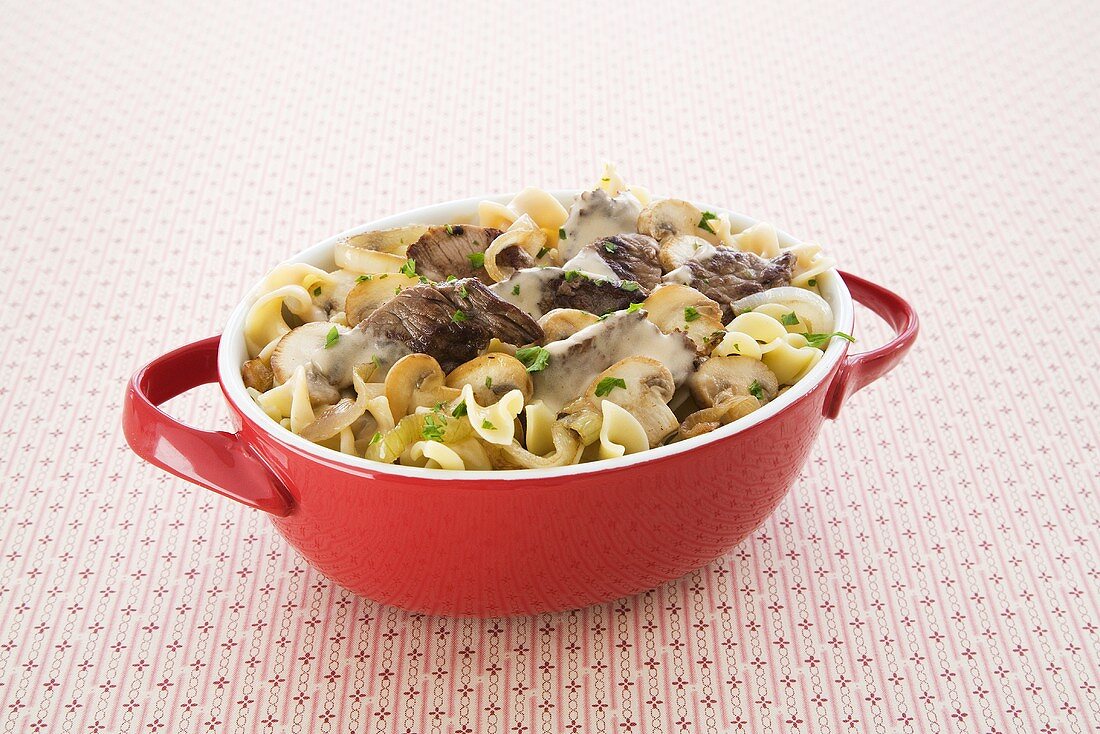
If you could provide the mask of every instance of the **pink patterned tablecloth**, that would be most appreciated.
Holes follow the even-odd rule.
[[[4,732],[172,732],[225,731],[519,732],[1090,732],[1100,727],[1100,387],[1096,321],[1100,275],[1100,11],[1095,3],[998,2],[753,5],[737,8],[683,1],[634,11],[619,3],[456,3],[448,10],[412,0],[387,8],[163,4],[4,5],[0,23],[0,272],[6,287],[0,381],[0,717]],[[137,461],[118,428],[124,381],[137,366],[172,347],[216,332],[246,287],[280,259],[336,231],[403,208],[484,192],[589,184],[605,157],[650,190],[729,205],[826,244],[847,268],[895,288],[919,306],[925,331],[906,364],[855,398],[819,438],[815,457],[775,515],[728,557],[650,593],[579,611],[537,618],[478,621],[416,616],[348,595],[304,564],[261,516]],[[208,387],[171,405],[175,414],[206,427],[225,421],[216,393]],[[858,331],[868,346],[887,332],[864,313]]]

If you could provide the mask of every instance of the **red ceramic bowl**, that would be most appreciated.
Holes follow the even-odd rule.
[[[818,278],[823,296],[833,305],[837,330],[852,332],[854,298],[888,321],[897,334],[887,345],[849,357],[847,341],[834,339],[819,364],[787,393],[747,417],[707,435],[619,459],[549,470],[457,472],[384,465],[344,455],[305,441],[271,421],[246,393],[238,368],[246,358],[242,325],[252,294],[234,312],[222,335],[184,346],[149,363],[133,376],[126,395],[123,422],[127,440],[138,455],[171,473],[271,515],[275,527],[316,568],[350,591],[391,605],[430,613],[483,616],[538,613],[579,607],[646,590],[699,567],[728,552],[768,516],[798,476],[824,418],[835,418],[846,397],[894,367],[914,342],[918,327],[914,310],[898,296],[858,277],[832,272]],[[219,381],[238,432],[210,432],[188,427],[162,412],[157,405],[196,386]],[[484,198],[507,202],[510,195],[464,200],[425,208],[371,223],[328,240],[291,259],[331,269],[334,242],[353,233],[414,222],[443,223],[471,217]],[[730,214],[736,225],[749,227],[755,220]],[[576,191],[554,192],[567,206]],[[783,234],[784,245],[797,242]]]

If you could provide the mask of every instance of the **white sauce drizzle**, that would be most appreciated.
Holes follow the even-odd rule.
[[[633,194],[626,191],[612,198],[603,188],[579,194],[575,199],[570,209],[569,215],[563,227],[567,238],[558,246],[563,259],[571,259],[585,246],[601,238],[623,233],[635,233],[637,229],[637,221],[642,209],[641,204]]]

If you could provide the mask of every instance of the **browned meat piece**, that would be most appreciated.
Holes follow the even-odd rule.
[[[444,281],[450,276],[457,278],[475,277],[487,284],[492,282],[477,256],[482,255],[495,238],[501,234],[501,230],[477,226],[457,225],[431,226],[407,251],[407,256],[415,261],[417,274],[434,281]]]
[[[404,290],[375,311],[356,327],[378,343],[395,342],[405,344],[413,352],[428,354],[436,359],[446,372],[475,357],[487,346],[491,338],[495,337],[506,343],[520,345],[535,342],[543,336],[542,330],[532,318],[516,307],[499,299],[474,277],[450,282],[418,285]]]
[[[648,294],[647,290],[632,282],[617,283],[610,280],[590,277],[577,271],[563,271],[560,275],[550,278],[544,282],[542,293],[538,303],[539,309],[544,313],[556,308],[571,308],[601,315],[627,308],[632,303],[644,301]]]
[[[686,283],[721,305],[723,310],[723,320],[727,322],[735,316],[730,304],[746,296],[772,288],[790,285],[792,275],[792,269],[797,257],[793,253],[785,252],[770,260],[749,252],[743,252],[725,247],[718,247],[709,256],[698,259],[691,258],[681,267],[667,276],[668,280]]]
[[[661,284],[662,271],[659,259],[659,247],[657,241],[647,235],[635,234],[621,234],[603,238],[583,249],[590,249],[603,260],[619,279],[635,281],[647,290],[651,290]]]

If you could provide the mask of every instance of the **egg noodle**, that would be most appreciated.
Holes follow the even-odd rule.
[[[545,468],[619,457],[712,431],[755,411],[801,379],[817,364],[831,338],[852,338],[833,330],[833,311],[818,291],[816,278],[835,266],[815,243],[783,247],[775,228],[764,222],[739,231],[725,214],[706,211],[679,199],[652,200],[645,190],[628,186],[609,164],[594,188],[577,196],[568,209],[543,189],[527,188],[505,204],[483,201],[470,221],[413,225],[355,235],[335,245],[333,272],[297,262],[277,266],[261,283],[243,324],[249,357],[241,371],[248,393],[273,421],[308,440],[341,452],[380,462],[454,470]]]

